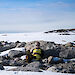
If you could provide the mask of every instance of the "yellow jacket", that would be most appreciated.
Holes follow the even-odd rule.
[[[32,53],[34,59],[35,56],[35,60],[40,60],[41,58],[41,54],[42,52],[40,48],[36,48],[34,49],[33,49]]]

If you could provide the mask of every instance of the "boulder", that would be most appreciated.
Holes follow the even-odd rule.
[[[12,58],[17,57],[19,57],[25,54],[24,52],[15,50],[11,50],[10,52],[9,50],[8,57]]]
[[[18,58],[14,58],[14,60],[10,60],[10,64],[9,65],[14,66],[18,66],[27,65],[25,64],[27,63],[22,60]]]
[[[73,43],[71,42],[67,42],[69,43],[65,44],[65,47],[72,47],[73,45]]]
[[[7,44],[2,47],[0,47],[0,52],[1,52],[11,49],[16,47],[16,44],[12,42],[8,44]]]
[[[62,51],[59,53],[59,57],[64,58],[70,59],[75,58],[75,50],[72,50],[72,48],[68,48],[70,49],[66,49]]]
[[[54,66],[50,67],[46,70],[48,71],[57,72],[56,69],[56,67]]]
[[[25,66],[27,67],[20,66],[22,67],[18,67],[14,69],[10,69],[9,71],[29,71],[36,72],[40,72],[40,70],[39,70],[41,65],[40,62],[36,61],[37,62],[33,62],[27,65]]]
[[[0,63],[0,70],[4,70],[3,64],[2,66]]]
[[[25,47],[26,42],[25,44],[25,42],[20,42],[22,43],[18,43],[16,47],[16,48]]]
[[[0,63],[4,66],[9,66],[10,60],[4,59],[6,60],[1,61]]]
[[[58,68],[59,72],[66,73],[75,73],[75,63],[73,62],[69,62],[71,63],[63,63],[62,65],[62,63],[54,65],[56,68],[57,70]]]
[[[2,56],[0,56],[0,65],[3,61],[4,60],[6,59]]]

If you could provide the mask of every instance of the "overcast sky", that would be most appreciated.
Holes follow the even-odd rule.
[[[75,28],[75,0],[0,0],[0,31],[13,31],[18,32],[33,31],[44,31],[52,29],[67,28]]]

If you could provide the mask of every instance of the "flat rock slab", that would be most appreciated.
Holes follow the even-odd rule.
[[[29,64],[24,67],[23,66],[19,67],[9,70],[10,71],[29,71],[36,72],[40,72],[40,69],[39,71],[41,64],[41,63],[37,61],[35,62],[33,62]]]

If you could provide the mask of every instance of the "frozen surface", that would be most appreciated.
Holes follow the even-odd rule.
[[[3,41],[1,40],[10,42],[11,41],[12,42],[19,41],[23,42],[22,41],[28,42],[36,40],[38,40],[51,41],[57,43],[64,44],[68,42],[72,42],[75,41],[75,34],[71,32],[68,34],[72,34],[70,35],[58,35],[61,33],[48,33],[48,34],[41,32],[38,32],[34,33],[12,33],[0,34],[0,41]]]
[[[68,74],[66,73],[67,74],[63,73],[59,73],[47,71],[41,72],[29,72],[17,71],[0,71],[0,75],[75,75],[75,74]]]

